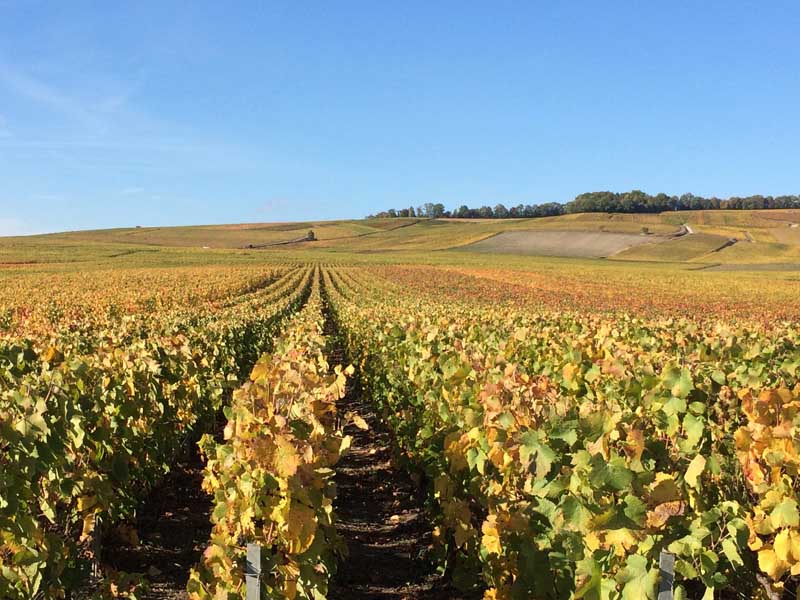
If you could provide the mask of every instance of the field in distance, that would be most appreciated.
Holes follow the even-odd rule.
[[[142,227],[72,232],[13,238],[0,238],[0,263],[43,262],[89,258],[113,258],[134,254],[146,261],[148,254],[169,254],[171,249],[222,250],[254,250],[279,253],[314,252],[330,254],[352,253],[361,255],[458,250],[463,253],[594,258],[629,261],[688,263],[707,268],[748,268],[735,265],[756,265],[760,268],[800,269],[800,210],[686,211],[655,214],[626,214],[584,213],[533,219],[428,219],[406,218],[169,227]],[[306,241],[310,231],[314,233],[315,241]]]

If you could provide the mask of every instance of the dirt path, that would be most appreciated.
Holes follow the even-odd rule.
[[[392,460],[392,442],[388,433],[384,431],[368,399],[354,385],[349,388],[340,408],[341,413],[352,411],[361,416],[370,427],[364,431],[353,425],[347,426],[346,433],[353,437],[352,447],[336,468],[337,498],[335,508],[338,518],[336,527],[347,543],[349,555],[340,565],[328,595],[329,600],[435,600],[460,600],[465,598],[452,590],[442,581],[424,555],[431,540],[431,529],[425,514],[423,504],[424,492],[417,487],[408,473],[395,467]],[[340,348],[335,346],[329,353],[329,364],[346,364]],[[329,323],[325,333],[335,339],[333,326]]]
[[[408,474],[392,466],[391,440],[386,432],[381,431],[377,418],[365,399],[355,394],[348,394],[342,410],[356,412],[365,419],[371,429],[363,431],[353,426],[348,427],[347,433],[353,436],[353,447],[336,468],[338,530],[348,543],[349,557],[341,564],[328,596],[329,600],[403,599],[453,599],[461,597],[445,587],[424,558],[424,552],[430,542],[430,529],[422,506],[422,495]]]
[[[196,444],[192,443],[188,456],[178,461],[158,487],[153,490],[140,509],[135,525],[140,541],[139,546],[131,546],[111,540],[104,544],[103,561],[109,565],[128,572],[145,574],[150,583],[150,591],[136,597],[144,600],[157,599],[182,600],[188,597],[185,588],[190,568],[194,566],[208,542],[211,528],[210,519],[211,499],[201,488],[204,463],[199,455]]]

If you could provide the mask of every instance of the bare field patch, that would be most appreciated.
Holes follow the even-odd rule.
[[[463,247],[464,250],[479,252],[549,256],[596,258],[607,257],[635,246],[665,242],[670,238],[664,236],[620,233],[575,231],[508,231]]]
[[[642,261],[677,262],[683,262],[704,257],[719,250],[729,243],[729,238],[722,236],[703,233],[697,233],[669,239],[665,243],[656,245],[642,245],[630,248],[614,257],[616,259]],[[709,263],[717,259],[709,259]]]

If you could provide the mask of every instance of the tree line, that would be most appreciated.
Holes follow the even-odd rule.
[[[420,217],[427,218],[524,218],[554,216],[573,213],[592,212],[623,213],[654,213],[670,211],[705,210],[739,210],[800,208],[800,195],[765,196],[757,195],[742,197],[735,196],[725,199],[714,197],[706,198],[689,193],[678,196],[663,194],[651,195],[639,190],[620,193],[607,191],[583,193],[565,204],[554,202],[535,205],[524,204],[508,207],[501,203],[494,206],[484,206],[473,208],[462,205],[453,210],[446,210],[442,203],[426,203],[416,208],[389,209],[367,217],[373,218]]]

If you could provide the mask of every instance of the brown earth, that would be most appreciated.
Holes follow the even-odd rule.
[[[355,413],[365,420],[370,429],[362,430],[351,423],[345,430],[353,439],[351,448],[336,467],[337,498],[335,503],[337,531],[343,536],[348,548],[348,556],[342,560],[327,596],[329,600],[467,600],[468,596],[462,595],[450,588],[425,557],[431,542],[432,529],[424,510],[425,493],[414,481],[409,472],[395,465],[391,436],[382,426],[369,399],[362,394],[356,381],[349,381],[346,395],[339,408],[340,414]],[[326,334],[332,345],[328,358],[331,365],[348,364],[337,341],[335,325],[329,316],[326,325]]]
[[[211,510],[211,498],[201,489],[204,463],[194,442],[186,457],[176,463],[170,472],[142,504],[134,524],[139,538],[139,545],[131,546],[113,539],[104,542],[102,562],[107,565],[126,572],[143,574],[150,583],[150,590],[136,596],[144,600],[183,600],[188,598],[185,588],[190,569],[198,562],[208,542],[211,530],[210,516]]]
[[[478,252],[550,256],[596,258],[607,257],[632,247],[647,244],[655,244],[669,240],[670,236],[584,231],[507,231],[463,247],[463,250]]]
[[[351,424],[346,431],[354,438],[352,447],[336,468],[337,500],[335,506],[338,518],[336,527],[347,543],[349,555],[341,564],[328,595],[329,600],[455,600],[464,597],[448,587],[424,556],[431,542],[431,528],[423,508],[424,495],[407,472],[396,467],[393,461],[390,435],[382,430],[374,411],[366,399],[356,394],[350,394],[343,403],[342,410],[355,412],[367,422],[369,430],[363,431]]]

